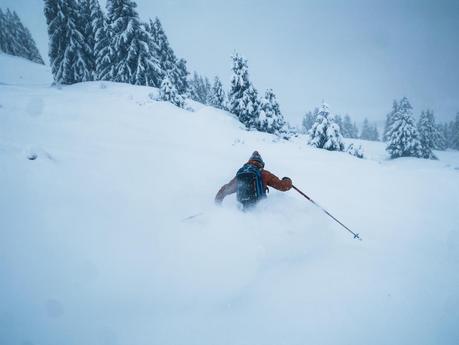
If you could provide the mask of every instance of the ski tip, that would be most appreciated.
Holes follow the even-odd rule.
[[[359,239],[357,240],[362,241],[362,238],[358,235],[360,234],[354,234],[354,239]]]

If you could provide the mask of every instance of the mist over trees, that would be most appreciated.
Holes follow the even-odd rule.
[[[21,57],[40,64],[45,64],[38,50],[30,32],[22,23],[19,17],[15,11],[11,11],[7,8],[5,12],[0,7],[0,52],[15,56]]]

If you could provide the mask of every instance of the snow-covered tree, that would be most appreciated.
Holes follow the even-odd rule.
[[[334,122],[339,126],[341,134],[342,132],[343,134],[343,119],[341,115],[337,114],[334,117]]]
[[[8,8],[5,13],[0,8],[0,51],[8,54],[25,58],[40,64],[44,64],[43,60],[38,50],[30,32],[22,23],[16,12],[11,12]]]
[[[88,69],[92,72],[93,80],[96,76],[96,59],[95,55],[96,33],[97,28],[94,27],[93,20],[94,20],[92,11],[95,5],[94,2],[98,4],[98,0],[78,0],[79,10],[79,18],[81,31],[85,39],[85,41],[88,47],[87,60],[86,58]]]
[[[459,111],[456,115],[455,120],[450,123],[449,133],[449,137],[450,147],[454,149],[459,150]]]
[[[186,65],[186,60],[182,58],[177,61],[176,66],[178,75],[177,78],[176,83],[177,91],[182,95],[184,95],[188,93],[189,89],[188,77],[189,73]]]
[[[446,135],[447,131],[446,130],[447,126],[444,126],[447,124],[442,124],[438,123],[440,124],[435,124],[436,129],[438,134],[434,142],[434,149],[439,150],[446,150],[448,146],[447,144]]]
[[[423,158],[432,159],[436,158],[432,151],[435,147],[439,140],[440,134],[437,129],[435,124],[434,113],[430,110],[422,111],[417,126],[419,134],[421,144],[422,156]]]
[[[387,142],[388,140],[388,133],[394,121],[396,115],[398,111],[398,106],[399,106],[396,100],[394,100],[393,103],[391,112],[386,115],[386,119],[384,129],[382,141]]]
[[[188,72],[186,69],[186,60],[178,60],[171,46],[161,23],[157,16],[154,21],[150,20],[149,27],[149,31],[154,43],[155,51],[153,55],[158,59],[160,70],[163,75],[167,74],[174,87],[181,93],[187,93],[187,88],[186,88]]]
[[[371,125],[368,120],[369,119],[365,118],[362,127],[360,138],[365,140],[378,141],[379,139],[379,134],[376,125]]]
[[[79,10],[75,0],[45,0],[44,11],[48,27],[49,43],[49,55],[51,68],[54,79],[57,83],[67,84],[71,84],[84,81],[92,80],[92,74],[90,64],[88,60],[88,53],[90,49],[86,42],[80,26]]]
[[[203,104],[210,104],[211,91],[211,87],[207,77],[201,77],[197,72],[193,72],[193,78],[189,82],[189,90],[190,98],[194,100]]]
[[[225,93],[223,89],[223,86],[219,78],[216,76],[214,79],[214,83],[213,83],[209,99],[209,104],[219,109],[227,110],[226,109],[226,97]]]
[[[319,110],[318,108],[315,108],[313,112],[309,111],[304,115],[302,122],[302,128],[304,133],[307,133],[312,127],[314,123]]]
[[[329,108],[327,104],[324,101],[321,106],[315,122],[313,126],[309,131],[309,138],[308,143],[313,146],[320,148],[326,149],[332,151],[344,151],[344,145],[343,138],[340,132],[339,126],[334,122],[330,115]]]
[[[242,122],[248,129],[255,128],[259,113],[259,102],[257,92],[249,80],[248,68],[246,59],[236,53],[232,57],[232,75],[230,85],[230,90],[228,95],[229,101],[229,111],[237,116],[240,122]]]
[[[343,137],[348,138],[358,138],[358,129],[356,123],[351,121],[351,117],[347,114],[346,114],[343,119],[341,130]]]
[[[392,114],[391,119],[392,123],[387,132],[387,144],[386,151],[390,154],[391,158],[406,157],[422,157],[422,147],[419,136],[419,133],[416,127],[412,114],[412,107],[405,96],[399,103],[397,107],[396,112]]]
[[[111,42],[112,35],[111,34],[110,25],[108,25],[108,20],[102,11],[99,4],[98,0],[94,0],[92,3],[91,10],[92,23],[95,34],[94,54],[95,60],[95,79],[100,80],[111,80],[115,72],[115,67],[110,58],[115,55]]]
[[[184,100],[182,96],[180,95],[171,81],[167,75],[163,80],[159,91],[159,98],[160,100],[169,102],[179,107],[183,108],[184,106]]]
[[[366,118],[365,118],[363,123],[361,132],[360,137],[362,139],[366,140],[370,140],[371,136],[371,130],[368,119]]]
[[[256,128],[260,131],[267,132],[273,134],[279,134],[282,129],[287,125],[282,114],[278,103],[275,95],[271,89],[267,89],[264,96],[261,100],[259,108],[259,115],[256,124]]]
[[[148,85],[157,86],[153,77],[159,72],[159,64],[150,50],[151,45],[150,43],[151,37],[140,22],[136,9],[136,3],[131,0],[107,0],[107,19],[109,27],[111,46],[109,60],[113,67],[111,70],[111,75],[104,75],[104,79],[140,85]]]
[[[364,158],[364,151],[361,145],[357,146],[352,143],[351,143],[346,150],[349,154],[358,158]]]

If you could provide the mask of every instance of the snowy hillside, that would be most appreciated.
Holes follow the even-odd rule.
[[[26,59],[4,54],[0,52],[0,84],[9,84],[20,85],[25,84],[30,86],[37,84],[45,84],[50,85],[53,80],[50,67],[32,62]]]
[[[168,103],[154,101],[157,89],[104,82],[82,83],[60,89],[52,87],[45,67],[2,55],[0,65],[0,344],[130,344],[134,345],[229,344],[457,344],[459,340],[459,151],[436,152],[440,160],[402,159],[387,161],[383,143],[360,141],[368,158],[361,160],[344,153],[323,151],[306,146],[304,136],[286,142],[267,134],[244,131],[231,114],[190,102],[194,112],[182,110]],[[286,193],[273,191],[251,214],[239,212],[234,195],[227,198],[219,208],[212,201],[219,187],[230,180],[255,148],[264,157],[266,168],[280,177],[289,175],[295,184],[364,238],[360,243],[293,190]]]

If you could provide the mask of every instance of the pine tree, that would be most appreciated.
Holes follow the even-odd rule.
[[[356,123],[351,121],[351,117],[347,114],[343,117],[342,126],[340,129],[343,136],[343,137],[348,138],[359,138],[359,133],[358,128]]]
[[[455,120],[450,123],[450,147],[454,149],[459,150],[459,111],[456,115],[456,116]]]
[[[214,79],[214,81],[209,99],[209,104],[219,109],[227,110],[226,109],[226,105],[225,103],[226,97],[225,93],[223,89],[223,86],[219,78],[216,76]]]
[[[48,26],[49,41],[49,54],[51,67],[54,79],[57,83],[68,84],[91,80],[92,76],[90,65],[87,60],[89,48],[85,42],[85,38],[81,31],[77,3],[73,0],[45,0],[45,5],[44,10]]]
[[[271,89],[267,89],[264,96],[261,100],[260,103],[259,115],[256,124],[256,128],[260,131],[267,132],[273,134],[280,134],[281,130],[287,125],[282,114],[278,103],[275,95]]]
[[[8,8],[5,14],[0,8],[0,51],[8,54],[25,58],[40,64],[45,64],[38,50],[30,32],[22,23],[16,12],[11,12]]]
[[[310,111],[305,114],[302,121],[302,128],[305,133],[307,133],[312,127],[314,123],[319,110],[318,108],[315,108],[313,113]]]
[[[388,133],[394,121],[394,117],[396,113],[397,115],[399,105],[398,104],[396,100],[394,100],[393,103],[391,112],[386,115],[386,120],[383,135],[383,141],[386,142],[389,140],[388,135]]]
[[[360,139],[368,140],[372,140],[372,130],[369,124],[369,122],[367,118],[365,118],[363,123],[361,132],[360,137]]]
[[[387,138],[388,138],[386,150],[392,158],[405,157],[422,157],[422,148],[417,128],[416,128],[412,114],[412,107],[405,96],[399,103],[397,107],[397,111],[391,116],[392,124],[387,132]]]
[[[334,122],[339,126],[341,134],[342,132],[343,134],[343,117],[342,119],[341,115],[336,114],[334,117]]]
[[[177,61],[176,66],[178,74],[178,76],[176,82],[177,90],[181,95],[185,95],[188,94],[189,89],[188,78],[189,73],[186,64],[186,60],[182,58]]]
[[[210,104],[211,91],[211,87],[207,77],[204,78],[194,71],[193,77],[189,82],[189,90],[190,98],[194,100],[203,104]]]
[[[155,49],[153,54],[158,60],[160,74],[169,76],[170,81],[172,82],[176,89],[185,94],[187,90],[186,85],[186,81],[188,73],[186,69],[186,62],[184,59],[181,63],[177,58],[173,50],[170,45],[167,37],[160,21],[157,16],[154,21],[150,20],[149,27],[149,31],[152,38]]]
[[[179,94],[175,88],[175,87],[168,76],[167,76],[163,79],[159,92],[159,98],[160,100],[169,102],[181,108],[185,107],[184,106],[184,101],[183,97]]]
[[[358,138],[359,136],[359,132],[356,122],[354,121],[352,125],[352,134],[351,138]]]
[[[240,122],[242,122],[248,129],[255,128],[259,110],[259,102],[257,92],[249,80],[247,60],[236,53],[232,57],[232,63],[233,61],[232,69],[233,73],[231,78],[229,96],[229,111],[237,116]]]
[[[417,126],[420,138],[422,154],[422,157],[428,159],[436,159],[436,158],[432,151],[435,147],[435,143],[438,142],[438,138],[440,134],[437,130],[435,124],[434,115],[432,111],[428,110],[426,111],[422,111]]]
[[[326,149],[332,151],[344,151],[344,144],[342,135],[341,135],[339,127],[333,120],[330,116],[329,107],[324,101],[321,106],[315,122],[313,126],[309,132],[309,138],[308,143],[313,146],[320,148]]]
[[[7,25],[6,18],[5,14],[4,14],[2,9],[0,7],[0,52],[8,53],[7,52],[7,40],[8,38],[6,28]]]
[[[18,41],[17,29],[14,16],[8,7],[4,15],[4,23],[5,25],[4,30],[6,38],[4,44],[5,48],[4,52],[11,55],[16,56],[21,56],[21,52],[20,41]]]
[[[94,51],[96,71],[96,80],[106,80],[111,81],[115,72],[113,63],[112,65],[111,57],[115,56],[115,53],[111,44],[112,40],[112,36],[110,26],[108,23],[108,19],[103,13],[97,0],[93,4],[91,11],[93,19],[92,22],[95,32],[95,40]]]
[[[77,0],[79,7],[79,26],[84,37],[88,50],[86,53],[87,55],[86,62],[87,60],[87,66],[90,71],[92,75],[92,81],[96,76],[96,59],[95,55],[96,33],[93,24],[92,20],[93,20],[91,11],[93,6],[93,2],[98,0]]]
[[[110,62],[113,66],[109,74],[104,73],[104,79],[140,85],[151,85],[156,86],[152,80],[152,75],[158,72],[158,65],[154,59],[150,48],[151,46],[150,41],[151,37],[140,22],[136,9],[136,3],[131,0],[107,0],[107,19],[109,27],[110,43],[112,47],[109,58]]]
[[[446,132],[447,126],[441,124],[435,124],[437,135],[434,141],[434,149],[439,150],[446,150],[448,146],[447,143],[446,136],[447,130]]]

